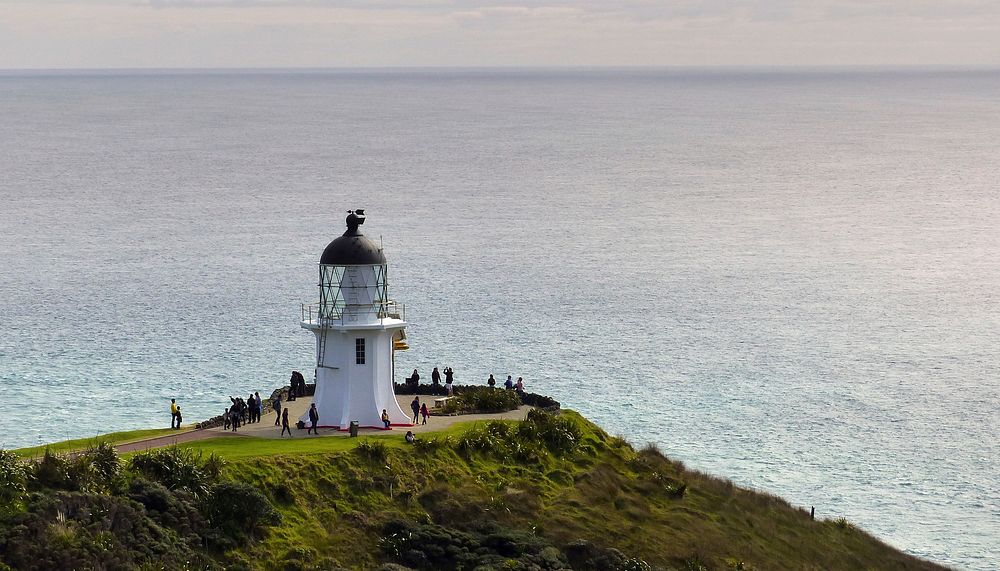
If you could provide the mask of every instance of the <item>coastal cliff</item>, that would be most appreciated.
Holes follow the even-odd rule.
[[[336,437],[304,439],[212,438],[163,449],[118,456],[107,443],[64,458],[50,454],[25,465],[12,453],[2,454],[0,569],[243,569],[590,570],[861,569],[939,570],[945,568],[901,553],[843,520],[812,520],[809,513],[773,496],[739,488],[730,482],[692,471],[662,455],[655,447],[636,449],[624,439],[610,435],[575,412],[535,410],[523,421],[460,423],[407,444],[399,431],[363,438]]]

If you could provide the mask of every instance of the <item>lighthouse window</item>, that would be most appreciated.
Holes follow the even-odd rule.
[[[365,364],[365,338],[356,338],[356,364],[361,365]]]

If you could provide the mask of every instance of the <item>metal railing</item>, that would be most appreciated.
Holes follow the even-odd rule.
[[[341,321],[345,316],[356,315],[365,315],[375,312],[378,319],[396,319],[405,320],[405,305],[390,300],[385,302],[378,302],[362,304],[328,304],[324,307],[321,302],[305,303],[301,304],[301,321],[306,323],[319,324],[328,321]]]

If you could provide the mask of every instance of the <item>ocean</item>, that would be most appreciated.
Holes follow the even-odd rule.
[[[283,385],[294,368],[312,376],[314,337],[298,326],[300,303],[318,300],[317,263],[324,246],[343,231],[347,209],[365,208],[365,233],[385,245],[392,297],[405,304],[411,350],[397,355],[398,372],[453,366],[461,384],[523,375],[528,390],[550,395],[639,446],[651,442],[688,465],[817,509],[817,518],[846,518],[898,548],[964,570],[1000,568],[1000,296],[1000,71],[972,69],[429,70],[0,73],[0,388],[6,402],[0,445],[18,447],[127,429],[169,426],[168,399],[176,397],[189,421],[221,413],[229,397]]]

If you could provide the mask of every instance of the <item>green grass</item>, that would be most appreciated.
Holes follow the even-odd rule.
[[[559,547],[580,540],[618,549],[662,569],[693,569],[699,561],[709,570],[746,569],[876,569],[941,570],[939,566],[905,555],[852,526],[811,520],[808,513],[776,497],[738,488],[730,482],[686,469],[651,448],[637,450],[569,410],[562,413],[580,429],[580,439],[572,452],[553,452],[540,439],[515,441],[518,432],[493,427],[488,423],[463,423],[440,433],[423,435],[424,445],[406,446],[400,433],[355,439],[341,438],[284,440],[221,439],[191,443],[190,447],[222,455],[229,460],[228,475],[261,488],[281,513],[284,523],[251,549],[247,563],[270,557],[264,568],[330,568],[374,569],[382,562],[377,541],[385,523],[395,518],[440,524],[456,531],[471,529],[486,522],[539,537]]]
[[[21,458],[30,458],[41,457],[47,448],[57,454],[62,454],[81,451],[95,446],[100,443],[105,442],[115,445],[147,439],[170,434],[179,434],[190,429],[175,430],[164,428],[162,429],[144,429],[104,434],[89,438],[70,440],[49,444],[12,450]]]
[[[381,442],[392,448],[401,449],[409,446],[404,439],[405,431],[396,429],[371,435],[363,434],[356,438],[350,438],[342,435],[325,437],[299,436],[282,439],[247,437],[221,437],[182,443],[178,446],[208,455],[214,453],[227,460],[236,460],[263,457],[294,455],[329,454],[343,452],[354,449],[362,442],[371,441]],[[458,422],[441,431],[423,432],[417,435],[418,439],[429,440],[451,436],[457,437],[477,425],[483,425],[483,421]]]
[[[380,550],[380,537],[391,522],[400,520],[438,529],[452,538],[488,524],[560,549],[580,541],[615,550],[664,570],[706,569],[710,571],[782,569],[820,570],[859,569],[939,571],[944,568],[901,553],[846,522],[810,519],[808,512],[777,497],[739,488],[729,481],[689,470],[649,446],[638,451],[622,438],[611,436],[572,410],[558,416],[524,421],[463,422],[437,432],[419,434],[417,445],[406,444],[400,430],[359,437],[296,437],[281,440],[250,437],[222,437],[181,444],[180,448],[226,459],[222,477],[249,484],[260,491],[281,515],[281,523],[262,537],[223,554],[234,568],[263,569],[375,569],[390,556]],[[100,438],[120,442],[170,433],[168,429],[111,434]],[[54,451],[86,448],[98,439],[86,439],[53,445]]]

